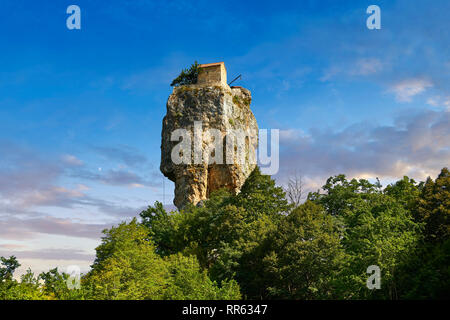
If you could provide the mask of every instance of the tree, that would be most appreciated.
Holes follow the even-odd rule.
[[[401,295],[403,298],[416,299],[450,299],[450,240],[449,236],[450,224],[450,176],[447,168],[443,168],[436,180],[428,179],[421,189],[420,194],[415,202],[416,206],[412,209],[416,219],[420,222],[424,224],[423,241],[420,242],[420,246],[416,252],[410,255],[408,262],[404,264],[400,274],[403,275],[400,279],[401,283]]]
[[[85,283],[92,288],[92,298],[97,299],[127,299],[132,300],[155,299],[213,299],[225,297],[236,299],[240,297],[239,288],[235,282],[223,282],[221,288],[209,279],[204,271],[200,269],[197,259],[192,256],[170,255],[164,258],[156,253],[156,247],[149,235],[149,230],[134,219],[129,223],[123,223],[116,227],[104,231],[105,235],[101,244],[97,249],[97,256],[91,271],[86,277]]]
[[[405,209],[412,210],[416,206],[418,198],[420,191],[423,186],[423,183],[417,184],[415,180],[411,179],[406,176],[402,179],[386,187],[383,192],[388,195],[396,199],[400,203],[402,204]]]
[[[410,255],[408,261],[401,266],[399,270],[397,279],[398,283],[399,298],[404,299],[450,299],[450,240],[447,240],[442,243],[433,244],[429,243],[424,243],[419,247],[417,251]]]
[[[43,300],[49,299],[41,289],[41,286],[39,282],[39,277],[35,277],[34,273],[29,268],[26,273],[21,276],[21,279],[14,288],[9,294],[9,299],[24,300]]]
[[[276,228],[276,226],[279,221],[275,221],[272,216],[262,215],[256,219],[243,225],[238,238],[231,243],[222,242],[220,247],[216,251],[217,258],[215,262],[211,267],[209,272],[212,278],[216,280],[233,278],[237,280],[245,297],[249,299],[262,299],[267,297],[267,275],[264,271],[263,264],[263,259],[268,249],[268,243],[267,238]]]
[[[323,207],[310,201],[308,201],[295,209],[285,218],[281,221],[276,231],[269,239],[271,246],[263,261],[268,281],[268,292],[270,297],[280,299],[320,299],[333,298],[333,277],[338,273],[343,255],[343,251],[340,244],[340,227],[336,218],[326,213]]]
[[[184,256],[181,254],[176,254],[166,258],[168,265],[170,276],[168,285],[163,297],[165,299],[178,300],[182,299],[197,300],[201,299],[216,300],[227,300],[231,299],[236,300],[241,298],[241,296],[237,282],[233,280],[223,282],[220,289],[215,282],[211,281],[207,274],[206,270],[202,271],[198,262],[195,256]]]
[[[315,192],[308,195],[308,199],[319,203],[324,206],[328,213],[336,216],[341,215],[343,211],[347,209],[347,205],[348,201],[354,198],[363,198],[370,194],[381,192],[381,186],[379,183],[375,184],[370,183],[367,179],[353,179],[349,181],[347,180],[345,175],[341,174],[327,179],[326,183],[322,188],[326,193]]]
[[[32,271],[29,268],[26,273],[21,276],[21,281],[14,280],[13,275],[15,271],[20,265],[20,264],[14,255],[9,258],[0,257],[2,264],[5,267],[0,268],[0,300],[39,300],[47,298],[41,290],[38,277],[35,277]]]
[[[164,256],[178,252],[180,248],[176,241],[176,223],[175,219],[177,218],[176,212],[172,212],[172,214],[167,214],[161,202],[156,202],[153,207],[150,206],[145,210],[140,213],[142,224],[148,228],[149,234],[156,246],[156,252],[162,256]]]
[[[58,272],[56,268],[35,277],[30,269],[18,281],[12,276],[20,264],[14,256],[0,259],[0,299],[256,299],[441,299],[450,297],[450,272],[449,201],[450,173],[445,167],[436,179],[420,183],[406,177],[388,186],[383,190],[379,181],[372,183],[364,179],[347,180],[344,175],[329,177],[321,191],[308,194],[308,200],[295,208],[287,201],[285,193],[270,176],[262,175],[257,167],[246,181],[239,194],[235,195],[226,190],[218,190],[199,206],[188,205],[181,211],[166,212],[160,202],[141,212],[142,224],[133,219],[105,231],[90,273],[81,277],[81,290],[69,290],[67,284],[68,274]],[[381,268],[381,290],[369,290],[365,284],[369,276],[366,271],[371,264]]]
[[[420,225],[415,222],[410,212],[404,209],[402,205],[390,197],[382,194],[373,194],[368,197],[352,199],[344,215],[344,222],[346,230],[342,242],[349,257],[349,268],[343,274],[343,280],[347,271],[347,277],[350,281],[347,288],[349,297],[360,298],[383,298],[398,299],[396,277],[399,267],[406,262],[410,254],[415,251],[420,239]],[[365,286],[367,278],[366,270],[369,265],[376,265],[380,267],[382,274],[382,290],[368,290]]]
[[[285,191],[287,198],[291,204],[295,207],[298,207],[303,199],[304,195],[304,187],[303,178],[300,174],[299,176],[296,172],[289,180],[286,188]]]
[[[46,295],[47,299],[54,300],[83,300],[91,298],[91,293],[90,286],[83,282],[82,278],[82,284],[79,289],[75,288],[69,288],[68,283],[70,275],[63,272],[59,272],[57,268],[53,268],[47,272],[43,272],[39,275],[38,279],[43,281],[42,292]]]
[[[2,267],[0,267],[0,299],[6,300],[15,299],[17,295],[17,281],[13,279],[13,275],[15,271],[20,265],[15,256],[11,256],[10,258],[0,257]]]
[[[259,167],[256,167],[247,179],[242,187],[240,192],[236,197],[236,205],[244,208],[248,212],[249,216],[255,216],[268,215],[279,218],[282,214],[286,214],[292,209],[292,205],[290,205],[286,199],[286,195],[281,187],[276,186],[275,181],[270,176],[261,174]]]
[[[439,243],[450,239],[450,173],[447,168],[443,168],[435,181],[430,178],[428,178],[421,192],[416,210],[416,215],[419,220],[425,223],[425,234],[426,240],[432,243]]]
[[[397,287],[397,276],[399,268],[406,262],[408,257],[415,251],[420,240],[421,225],[415,221],[411,213],[405,206],[405,197],[397,195],[404,193],[399,192],[401,183],[397,182],[396,187],[383,191],[379,182],[373,184],[364,179],[348,181],[343,174],[329,178],[323,188],[327,192],[322,194],[318,193],[311,194],[310,198],[324,206],[328,213],[339,218],[343,224],[344,232],[341,242],[346,254],[346,264],[339,276],[338,292],[341,298],[354,298],[358,299],[377,298],[394,299],[398,298]],[[376,265],[381,268],[382,276],[382,290],[369,290],[366,286],[367,275],[366,270],[369,265]]]
[[[264,240],[271,231],[275,229],[277,224],[291,208],[286,199],[283,189],[277,186],[270,176],[262,175],[257,167],[249,177],[238,195],[233,195],[225,190],[219,190],[211,194],[209,199],[204,202],[202,206],[188,206],[180,212],[165,213],[160,205],[156,204],[154,208],[150,208],[141,214],[142,221],[148,228],[157,248],[165,248],[166,252],[180,252],[186,255],[195,255],[202,269],[207,271],[212,280],[222,283],[232,279],[237,280],[244,295],[251,298],[259,298],[265,295],[264,276],[261,263],[264,256]]]
[[[155,252],[155,247],[148,235],[148,230],[134,219],[129,224],[123,223],[116,227],[104,231],[105,235],[100,246],[96,248],[97,253],[95,261],[92,267],[92,270],[88,276],[88,283],[92,284],[93,296],[97,299],[129,299],[133,300],[150,299],[161,299],[163,295],[163,291],[167,284],[167,267],[163,260]]]
[[[201,70],[196,60],[191,66],[189,69],[183,69],[178,77],[173,80],[171,84],[171,86],[175,86],[188,85],[197,83],[199,72],[200,74]]]
[[[1,282],[11,280],[15,271],[19,266],[20,268],[20,264],[15,256],[12,256],[9,258],[0,257],[1,265],[2,263],[3,267],[0,267],[0,280]]]

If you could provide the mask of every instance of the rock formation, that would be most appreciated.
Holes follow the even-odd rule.
[[[174,203],[180,210],[188,203],[197,204],[201,201],[207,199],[212,192],[221,188],[225,188],[235,193],[238,192],[256,165],[256,151],[258,140],[258,128],[255,117],[250,109],[251,97],[250,91],[241,87],[229,87],[226,83],[226,71],[223,76],[224,66],[222,62],[219,78],[214,78],[214,71],[208,81],[209,73],[196,84],[175,87],[167,102],[167,113],[163,120],[160,169],[163,174],[175,183],[175,194]],[[184,129],[188,136],[177,137],[175,129]],[[185,161],[178,163],[174,159],[174,155],[182,156]],[[179,150],[181,142],[193,147]],[[210,67],[219,64],[210,64],[202,66]],[[245,132],[244,137],[238,135]],[[221,160],[219,152],[223,152]]]

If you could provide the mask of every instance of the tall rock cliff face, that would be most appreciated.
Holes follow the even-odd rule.
[[[197,204],[201,201],[207,199],[212,192],[221,188],[225,188],[235,193],[239,192],[246,179],[256,166],[256,150],[258,142],[258,128],[256,120],[250,108],[251,94],[249,90],[239,87],[230,87],[226,85],[196,84],[179,87],[175,87],[167,102],[167,113],[163,120],[160,169],[163,174],[175,183],[175,193],[174,204],[181,209],[188,203]],[[179,137],[175,129],[185,129],[188,136]],[[184,157],[182,164],[174,160],[174,155]],[[181,142],[185,143],[184,148],[180,151]],[[222,162],[219,156],[222,151]]]

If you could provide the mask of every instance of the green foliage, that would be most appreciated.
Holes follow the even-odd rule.
[[[211,281],[204,271],[200,270],[199,264],[195,257],[184,257],[180,255],[169,256],[164,259],[156,253],[154,242],[149,237],[149,230],[134,219],[129,224],[123,223],[106,231],[102,243],[97,249],[97,258],[90,273],[85,281],[92,286],[92,298],[97,299],[130,299],[134,300],[153,299],[221,299],[225,297],[238,299],[240,297],[239,288],[235,282],[227,282],[221,287]]]
[[[440,244],[423,243],[416,251],[411,253],[406,263],[401,266],[398,275],[398,287],[399,297],[405,299],[450,299],[450,240],[447,240]]]
[[[196,60],[191,66],[189,69],[183,69],[178,77],[173,80],[171,84],[171,86],[180,86],[184,85],[195,84],[197,83],[198,75],[199,74],[201,69],[200,69],[199,65]]]
[[[269,176],[261,174],[260,170],[257,166],[247,179],[236,198],[236,204],[242,207],[247,211],[249,215],[254,217],[267,215],[277,219],[281,218],[282,215],[290,211],[292,207],[286,199],[285,193],[282,188],[275,185],[275,181]]]
[[[40,289],[39,278],[34,276],[34,274],[29,268],[26,273],[21,276],[21,282],[17,281],[11,278],[5,279],[0,282],[0,300],[40,300],[47,299],[44,293]],[[17,262],[17,260],[13,259]]]
[[[310,198],[326,207],[330,214],[339,218],[344,228],[344,233],[341,241],[346,254],[346,265],[342,268],[338,281],[338,292],[341,298],[365,299],[370,298],[384,298],[391,299],[398,298],[396,280],[395,276],[399,267],[405,263],[409,254],[414,251],[420,239],[420,233],[421,225],[415,222],[411,213],[407,208],[413,202],[412,198],[418,194],[413,182],[406,178],[387,188],[382,192],[380,183],[373,184],[364,179],[348,181],[343,174],[328,179],[323,188],[326,192],[325,194],[313,193]],[[381,290],[368,290],[365,285],[368,276],[366,270],[369,265],[378,265],[381,269],[383,284]]]
[[[22,291],[19,287],[17,281],[13,279],[13,275],[15,271],[20,265],[15,256],[11,256],[10,258],[0,257],[2,267],[0,267],[0,299],[4,300],[8,300],[19,299],[22,295]]]
[[[342,261],[344,255],[340,242],[341,230],[337,219],[326,213],[322,206],[308,201],[291,212],[279,225],[277,229],[269,239],[270,246],[263,261],[268,281],[268,292],[270,297],[280,299],[305,299],[303,300],[334,298],[334,291],[333,282]]]
[[[419,220],[425,222],[425,234],[426,240],[433,243],[446,241],[446,240],[450,239],[450,173],[447,168],[443,168],[441,172],[434,182],[431,178],[428,178],[423,188],[419,198],[416,213]]]
[[[241,98],[239,96],[235,95],[232,100],[234,104],[236,104],[240,106],[242,106],[242,104],[246,106],[249,106],[250,104],[250,100],[251,102],[250,98],[242,98],[242,101]]]
[[[41,289],[43,293],[47,299],[56,300],[82,300],[89,299],[91,294],[89,286],[84,285],[79,288],[81,289],[70,289],[68,285],[69,278],[69,274],[64,273],[60,273],[57,268],[53,268],[47,272],[42,272],[39,277],[44,283]]]
[[[15,271],[19,266],[20,268],[20,264],[15,256],[12,256],[9,258],[0,257],[1,265],[2,263],[3,267],[0,267],[0,281],[5,281],[12,280],[13,275]]]
[[[360,198],[364,199],[367,195],[381,192],[381,186],[378,184],[373,184],[365,179],[353,179],[349,182],[343,174],[342,174],[327,179],[326,184],[321,188],[326,192],[321,194],[319,191],[308,195],[308,199],[309,199],[321,204],[326,209],[329,214],[337,216],[342,214],[343,211],[347,209],[347,203],[355,198]]]
[[[170,248],[172,254],[175,250],[186,255],[195,255],[200,263],[201,268],[207,270],[211,278],[219,283],[233,279],[237,279],[246,297],[259,298],[266,290],[260,286],[265,281],[261,263],[263,257],[262,244],[269,233],[274,230],[276,225],[291,208],[285,198],[284,192],[280,187],[276,187],[274,180],[267,176],[261,174],[257,167],[243,186],[239,195],[235,196],[224,190],[213,193],[202,207],[188,206],[181,212],[174,212],[169,215],[163,211],[162,207],[159,203],[140,214],[144,223],[149,229],[153,239],[158,239],[155,244],[157,248]]]
[[[309,195],[310,200],[292,212],[283,192],[270,177],[262,175],[257,168],[246,181],[238,196],[234,196],[225,191],[213,194],[203,207],[190,206],[182,212],[167,214],[160,212],[153,221],[143,219],[150,230],[161,230],[151,236],[162,242],[156,246],[170,247],[171,251],[196,256],[202,269],[207,270],[212,280],[220,281],[237,279],[245,298],[321,299],[326,298],[357,299],[393,299],[410,296],[397,287],[405,282],[403,271],[410,259],[420,251],[423,223],[414,219],[411,211],[417,205],[422,186],[407,177],[383,189],[379,182],[372,183],[364,179],[348,181],[343,174],[329,178],[323,187],[324,193],[317,192]],[[367,269],[371,265],[379,265],[382,273],[382,290],[370,290],[366,287]],[[162,206],[157,206],[149,211],[162,211]],[[446,261],[444,255],[440,261]]]
[[[241,298],[238,285],[235,280],[221,282],[223,283],[220,289],[215,282],[211,281],[207,274],[206,270],[201,271],[200,266],[197,260],[194,256],[184,256],[181,254],[176,254],[167,258],[168,266],[170,275],[168,287],[164,294],[164,299],[174,299],[179,300],[183,299],[198,300],[202,299],[215,300],[223,300],[230,299],[237,300]]]
[[[36,277],[30,270],[18,281],[12,276],[20,265],[15,257],[1,258],[0,277],[0,299],[298,299],[435,299],[450,298],[450,242],[449,235],[450,199],[450,173],[445,167],[436,180],[428,179],[424,184],[405,177],[383,189],[379,181],[372,183],[364,179],[347,180],[344,175],[331,176],[320,191],[309,194],[307,201],[294,209],[288,202],[283,191],[270,176],[264,176],[257,167],[246,181],[239,194],[234,195],[225,190],[216,191],[200,206],[189,205],[181,211],[166,212],[162,204],[158,202],[140,213],[141,223],[134,219],[105,231],[90,273],[81,278],[81,289],[71,291],[67,287],[68,275],[53,269]],[[376,265],[381,268],[381,290],[367,289],[367,266]]]
[[[154,207],[149,207],[140,213],[140,216],[142,220],[142,224],[149,230],[149,235],[153,240],[156,245],[156,252],[163,256],[178,252],[178,246],[175,242],[174,236],[176,233],[175,227],[176,223],[173,219],[164,209],[162,203],[156,202]]]
[[[413,179],[410,179],[405,175],[402,180],[400,180],[393,184],[389,185],[384,189],[384,193],[396,199],[396,201],[403,205],[405,209],[411,210],[415,207],[420,191],[423,186],[423,183],[417,185]]]
[[[43,300],[49,298],[45,294],[41,289],[41,286],[39,282],[39,277],[35,277],[34,273],[30,269],[29,268],[26,273],[21,276],[21,281],[16,283],[18,284],[15,287],[15,292],[13,295],[15,300]]]
[[[106,236],[102,239],[102,243],[96,250],[98,254],[88,278],[88,282],[92,284],[93,296],[97,299],[131,299],[135,300],[148,299],[161,299],[163,296],[164,289],[167,284],[167,267],[163,260],[155,252],[155,248],[153,242],[149,239],[148,230],[134,219],[129,224],[123,223],[104,232]]]
[[[383,297],[397,299],[395,276],[399,266],[405,262],[409,254],[414,251],[420,237],[420,225],[415,223],[410,213],[392,198],[376,193],[365,199],[355,199],[350,202],[351,206],[343,217],[346,231],[342,242],[349,257],[349,268],[343,272],[352,283],[346,288],[347,294],[343,297],[364,298],[372,297],[377,298]],[[364,287],[367,277],[366,268],[371,265],[376,265],[381,268],[383,284],[382,290],[368,290]]]
[[[2,257],[0,258],[4,267],[0,269],[0,298],[2,300],[51,300],[55,299],[60,300],[77,300],[84,299],[88,294],[86,288],[82,290],[70,290],[67,285],[67,280],[69,275],[63,273],[59,273],[56,268],[53,269],[48,272],[42,272],[39,276],[35,277],[34,273],[29,269],[21,277],[20,281],[13,279],[13,273],[20,265],[15,257],[12,256],[8,259]]]
[[[450,175],[447,168],[443,168],[435,181],[429,178],[423,186],[416,202],[416,206],[413,211],[418,221],[424,224],[423,240],[417,250],[409,256],[409,260],[405,264],[401,272],[400,283],[399,287],[401,291],[402,296],[409,299],[450,299],[450,196]]]

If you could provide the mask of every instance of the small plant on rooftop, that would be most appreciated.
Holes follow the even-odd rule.
[[[201,71],[199,65],[196,60],[188,69],[183,69],[181,72],[179,76],[172,81],[171,86],[175,86],[175,87],[179,86],[192,84],[196,84],[198,79],[198,75]]]

